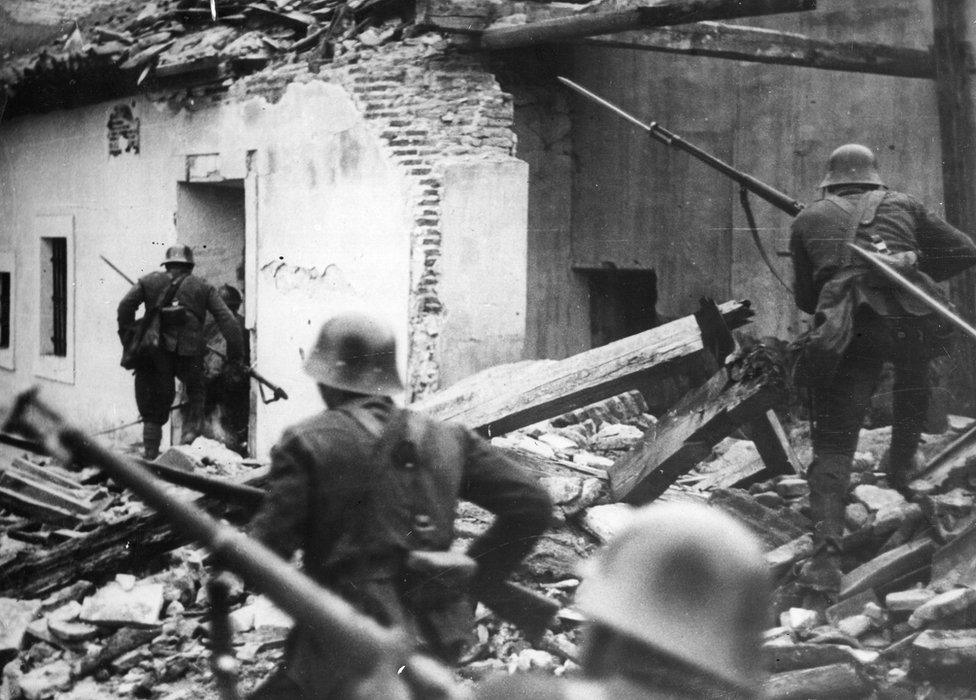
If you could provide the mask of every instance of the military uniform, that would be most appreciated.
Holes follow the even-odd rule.
[[[273,450],[269,496],[249,527],[250,534],[287,559],[300,548],[307,574],[386,626],[398,626],[418,640],[427,652],[452,661],[463,645],[472,622],[472,608],[460,591],[433,587],[405,565],[409,551],[447,551],[454,538],[454,516],[459,497],[471,501],[495,513],[495,523],[469,547],[468,555],[478,562],[478,573],[470,586],[473,591],[502,582],[534,544],[551,517],[551,501],[538,483],[474,433],[460,425],[441,423],[398,408],[385,396],[358,397],[287,429]],[[340,697],[344,681],[340,669],[328,669],[328,653],[299,626],[290,640],[285,667],[258,690],[256,697]]]
[[[204,404],[203,359],[205,350],[204,321],[208,311],[213,315],[227,342],[228,362],[240,363],[243,353],[243,341],[240,327],[214,287],[201,278],[187,272],[176,291],[170,311],[161,315],[162,347],[158,362],[135,370],[135,389],[137,406],[144,421],[144,442],[155,443],[157,451],[163,425],[167,422],[175,393],[174,377],[183,383],[189,404],[184,413],[183,442],[188,442],[199,434]],[[154,272],[140,278],[120,302],[117,310],[118,332],[124,344],[134,325],[136,311],[141,304],[151,306],[158,301],[175,278],[184,273],[172,270]],[[147,456],[153,456],[147,445]]]
[[[843,533],[844,498],[849,481],[849,471],[862,421],[886,360],[894,363],[893,428],[888,470],[892,485],[904,488],[925,420],[928,401],[928,363],[944,345],[946,332],[929,308],[903,290],[894,287],[854,256],[845,244],[849,242],[885,254],[922,288],[937,298],[943,293],[936,284],[976,264],[976,247],[969,238],[934,214],[912,196],[873,185],[855,183],[838,186],[795,217],[790,234],[795,277],[795,301],[800,309],[814,315],[814,326],[805,344],[800,362],[801,372],[812,391],[814,462],[810,465],[811,507],[819,535],[833,538]]]
[[[220,434],[207,435],[223,441],[231,448],[240,451],[246,450],[247,435],[250,410],[249,402],[250,390],[249,377],[245,374],[233,372],[227,359],[214,352],[206,352],[204,359],[205,402],[204,413],[208,422],[217,420],[219,410]],[[217,320],[212,317],[207,320],[204,330],[205,346],[216,349],[226,356],[226,343]],[[231,312],[241,332],[244,344],[243,364],[250,365],[250,351],[249,336],[244,317],[231,308]]]

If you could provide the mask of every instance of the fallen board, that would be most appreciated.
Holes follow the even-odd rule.
[[[775,405],[781,397],[781,387],[771,379],[764,376],[728,386],[727,374],[723,369],[702,386],[688,393],[679,404],[646,433],[643,443],[624,455],[608,469],[613,499],[638,505],[650,502],[659,496],[679,477],[707,457],[713,446],[740,426],[753,420]]]
[[[518,364],[505,374],[493,369],[466,379],[454,386],[414,403],[411,407],[437,419],[457,421],[490,436],[503,434],[619,394],[650,377],[661,376],[700,366],[703,352],[701,333],[693,316],[687,316],[658,327],[573,356],[560,361]],[[730,301],[718,307],[729,328],[742,327],[753,314],[748,301]]]
[[[65,542],[56,546],[24,554],[0,568],[0,594],[22,598],[40,595],[68,585],[80,578],[103,580],[107,572],[115,572],[171,550],[187,542],[187,538],[176,532],[163,517],[147,509],[110,524],[102,525],[83,538]],[[226,503],[218,499],[200,496],[194,502],[214,514],[226,512]],[[257,487],[267,480],[268,468],[259,468],[240,481]],[[184,492],[187,497],[192,497],[191,492]]]

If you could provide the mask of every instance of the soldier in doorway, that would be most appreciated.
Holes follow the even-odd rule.
[[[812,435],[814,458],[809,468],[810,502],[818,553],[801,568],[800,581],[830,597],[837,592],[840,581],[836,540],[843,534],[845,498],[859,430],[886,359],[893,363],[895,372],[892,439],[883,464],[890,486],[907,493],[907,484],[916,463],[916,452],[928,408],[928,362],[945,346],[947,332],[931,309],[881,277],[847,247],[848,242],[885,256],[886,260],[936,298],[943,296],[937,284],[976,264],[976,248],[970,238],[941,219],[913,196],[888,189],[879,174],[874,153],[864,145],[850,144],[837,148],[829,158],[827,174],[821,183],[822,198],[801,212],[792,223],[791,250],[795,275],[794,293],[797,307],[813,316],[813,328],[801,342],[797,381],[808,386],[812,396]]]
[[[399,628],[416,640],[423,650],[446,661],[454,661],[469,636],[474,610],[463,588],[475,595],[498,589],[550,522],[552,503],[538,483],[479,436],[460,425],[442,423],[395,406],[392,397],[404,391],[396,366],[395,336],[385,324],[361,313],[346,313],[326,321],[304,367],[316,383],[327,409],[286,430],[273,450],[268,497],[248,528],[251,534],[286,559],[302,548],[305,573],[384,625]],[[290,639],[284,666],[255,691],[254,698],[341,698],[357,683],[356,671],[331,666],[328,653],[299,625]],[[469,547],[466,558],[448,551],[454,538],[453,525],[458,498],[469,500],[495,513],[493,525]]]
[[[591,620],[582,649],[583,679],[563,682],[529,673],[488,680],[475,695],[480,700],[504,700],[510,698],[614,700],[645,698],[745,699],[757,697],[762,675],[760,659],[761,634],[769,615],[768,571],[757,539],[733,518],[709,506],[690,504],[654,504],[638,510],[633,519],[588,566],[576,598],[577,605]]]
[[[193,253],[189,246],[176,245],[167,249],[162,265],[166,271],[153,272],[140,278],[119,303],[117,312],[118,332],[124,346],[134,329],[136,312],[140,305],[150,306],[165,298],[168,292],[172,300],[160,310],[161,347],[155,362],[143,364],[135,369],[135,387],[136,401],[143,423],[143,446],[145,459],[154,459],[158,456],[163,426],[168,420],[175,393],[175,379],[181,380],[187,396],[187,405],[183,412],[182,443],[189,443],[200,434],[204,405],[203,359],[205,351],[203,328],[207,311],[213,315],[227,343],[227,354],[232,373],[243,374],[243,343],[240,327],[215,288],[205,280],[192,274],[194,266]]]
[[[210,437],[217,439],[242,454],[246,454],[250,400],[249,383],[247,375],[235,370],[234,366],[227,360],[226,343],[216,318],[211,315],[207,319],[204,335],[208,351],[205,357],[204,371],[205,381],[205,429]],[[250,351],[249,334],[245,326],[244,318],[239,312],[244,299],[238,289],[227,283],[218,288],[218,293],[232,314],[240,330],[244,345],[243,363],[250,365]]]

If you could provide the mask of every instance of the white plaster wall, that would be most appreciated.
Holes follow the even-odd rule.
[[[442,235],[439,292],[445,311],[445,320],[441,335],[441,386],[447,386],[475,372],[490,366],[523,359],[526,331],[527,269],[528,164],[513,158],[502,160],[465,160],[446,164],[444,169],[441,224]]]
[[[119,367],[115,317],[117,303],[129,286],[98,258],[101,252],[134,277],[157,268],[165,247],[175,242],[176,183],[185,177],[186,155],[217,152],[223,178],[244,178],[249,150],[257,177],[257,250],[257,343],[253,349],[260,371],[285,387],[293,398],[258,409],[257,453],[265,454],[284,426],[321,408],[315,389],[301,371],[300,348],[306,346],[322,320],[341,308],[368,304],[390,319],[402,340],[406,338],[411,220],[404,178],[386,161],[377,138],[369,131],[341,88],[319,82],[291,86],[277,105],[258,100],[177,114],[139,98],[134,105],[141,122],[141,153],[108,156],[106,122],[114,102],[0,123],[0,249],[16,253],[15,370],[0,369],[0,396],[38,382],[44,395],[89,431],[105,429],[137,418],[130,375]],[[75,367],[73,384],[37,378],[36,317],[37,216],[66,214],[74,217],[75,257]]]

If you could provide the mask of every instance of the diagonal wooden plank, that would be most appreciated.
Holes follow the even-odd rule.
[[[741,425],[761,415],[781,398],[781,386],[770,377],[762,376],[729,386],[726,373],[723,369],[702,386],[688,393],[682,401],[645,434],[644,442],[620,458],[609,470],[612,494],[615,500],[639,505],[653,500],[659,496],[678,478],[707,456],[714,445]]]
[[[623,392],[649,377],[671,373],[700,364],[703,350],[700,330],[693,316],[688,316],[655,328],[573,356],[564,360],[522,363],[505,372],[493,368],[415,403],[410,407],[439,419],[458,421],[487,435],[497,435],[517,429]],[[735,328],[746,324],[752,312],[748,301],[730,301],[718,307],[727,325]]]

